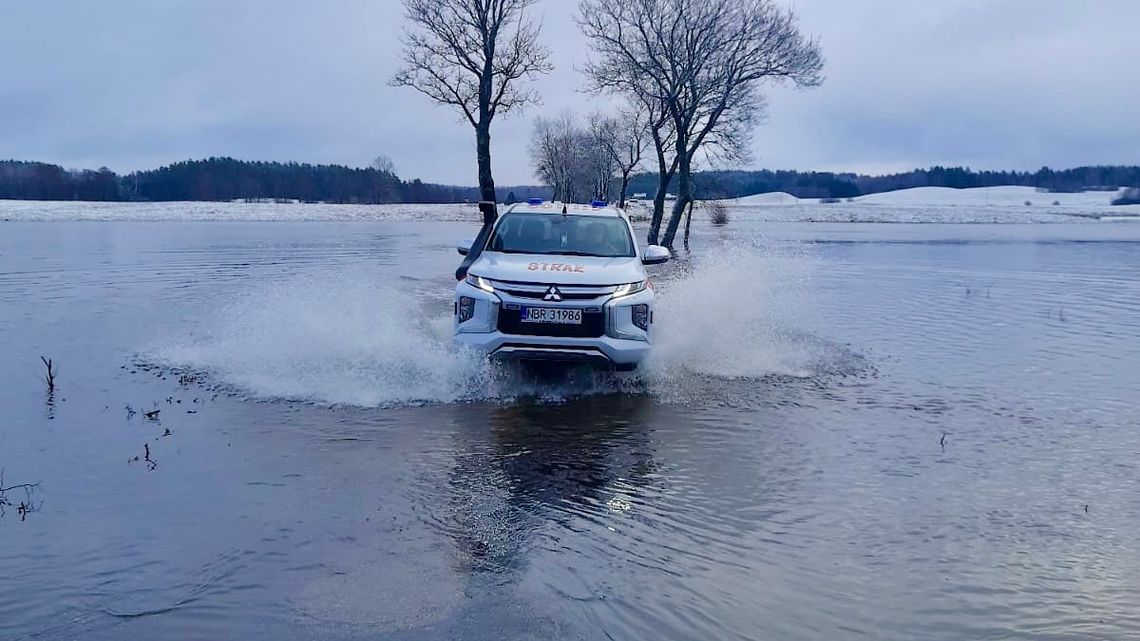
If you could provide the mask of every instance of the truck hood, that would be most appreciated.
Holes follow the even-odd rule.
[[[599,257],[520,254],[508,254],[497,252],[485,252],[469,267],[469,273],[489,279],[530,283],[604,286],[638,282],[646,278],[646,273],[639,258],[633,257],[605,258]]]

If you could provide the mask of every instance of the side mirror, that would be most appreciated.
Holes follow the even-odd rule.
[[[664,263],[671,259],[671,253],[667,248],[657,245],[649,245],[643,255],[642,262],[646,265],[654,265]]]
[[[466,239],[457,243],[456,248],[459,254],[465,256],[470,252],[471,248],[474,243],[474,239]]]

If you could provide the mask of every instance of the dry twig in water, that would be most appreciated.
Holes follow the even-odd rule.
[[[10,486],[4,486],[4,470],[0,467],[0,516],[4,515],[7,507],[15,505],[21,521],[25,521],[28,514],[34,512],[37,508],[32,504],[31,497],[31,493],[40,484],[18,484]],[[25,500],[15,504],[6,497],[7,492],[19,489],[25,490]]]
[[[41,360],[46,368],[45,380],[47,384],[49,393],[54,391],[55,383],[55,372],[52,359],[41,356]]]

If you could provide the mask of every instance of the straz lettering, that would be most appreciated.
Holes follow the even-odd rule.
[[[530,263],[527,270],[534,271],[550,271],[561,272],[584,273],[584,267],[580,265],[575,265],[555,263]]]

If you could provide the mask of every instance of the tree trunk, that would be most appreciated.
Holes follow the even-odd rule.
[[[485,121],[476,127],[476,137],[479,185],[482,201],[497,202],[496,190],[491,168],[490,129],[490,123]]]
[[[686,196],[678,195],[676,202],[672,210],[670,219],[665,231],[661,244],[666,247],[672,249],[678,229],[686,208],[691,201],[691,196]]]
[[[664,216],[664,206],[667,193],[676,169],[676,161],[672,168],[666,169],[664,157],[662,153],[659,158],[660,165],[659,178],[657,193],[654,199],[654,205],[650,228],[649,239],[649,244],[658,244],[660,235],[660,231]]]
[[[628,189],[629,179],[629,171],[623,171],[621,179],[621,190],[618,197],[619,201],[618,208],[624,210],[626,206],[626,193]]]
[[[686,208],[692,200],[691,185],[691,160],[683,146],[684,142],[679,142],[678,147],[681,152],[678,170],[678,195],[662,243],[666,247],[671,249],[683,214]]]
[[[659,128],[652,128],[651,133],[659,167],[659,181],[652,214],[648,242],[652,245],[658,244],[661,224],[663,219],[665,197],[673,173],[667,165],[665,154],[665,146]]]
[[[659,244],[660,232],[664,214],[664,205],[670,179],[669,175],[663,172],[659,176],[659,183],[657,193],[654,199],[654,204],[649,233],[649,243],[654,245]]]
[[[686,223],[684,237],[684,246],[687,251],[689,248],[689,243],[692,219],[692,215],[695,201],[690,200],[688,211],[686,215]]]

